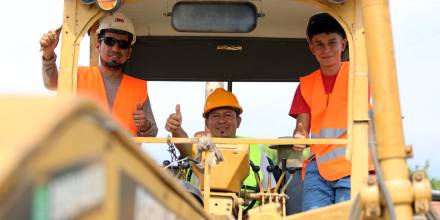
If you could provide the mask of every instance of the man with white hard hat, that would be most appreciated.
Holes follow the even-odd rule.
[[[95,48],[99,54],[100,60],[99,66],[78,67],[77,82],[77,94],[86,96],[95,100],[103,106],[113,117],[122,126],[135,136],[156,136],[158,131],[154,117],[152,112],[147,90],[147,82],[143,80],[132,77],[123,72],[123,67],[131,55],[133,46],[136,40],[133,23],[123,13],[115,12],[116,13],[106,15],[101,21],[96,33],[98,36],[98,41]],[[60,30],[52,30],[42,35],[40,40],[40,44],[43,49],[42,59],[43,67],[43,78],[45,87],[51,90],[57,89],[58,83],[58,72],[56,64],[56,55],[54,51],[58,43],[60,35]]]

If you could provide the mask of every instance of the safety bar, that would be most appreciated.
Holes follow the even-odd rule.
[[[318,144],[339,144],[341,145],[349,143],[347,139],[293,139],[295,138],[287,139],[267,139],[245,138],[212,138],[212,142],[216,144],[261,144],[282,145],[303,144],[307,145]],[[144,137],[134,137],[133,140],[138,143],[173,143],[177,144],[190,143],[197,143],[199,139],[198,137],[192,138],[166,138]]]

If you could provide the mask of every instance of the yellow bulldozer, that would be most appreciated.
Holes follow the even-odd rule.
[[[404,143],[388,4],[386,0],[143,0],[64,0],[61,48],[57,98],[0,96],[0,162],[0,219],[30,219],[35,220],[58,219],[251,219],[411,219],[425,216],[429,219],[439,219],[431,205],[433,195],[429,181],[423,172],[416,172],[410,177],[405,160],[413,155],[411,146]],[[305,30],[308,18],[317,13],[326,12],[333,16],[345,30],[349,44],[348,58],[350,62],[347,139],[303,139],[213,138],[209,139],[222,153],[224,160],[215,166],[208,163],[209,153],[204,151],[199,161],[185,157],[175,165],[167,164],[168,169],[161,167],[140,149],[140,143],[159,143],[171,145],[180,143],[201,144],[202,138],[132,137],[116,123],[93,102],[76,97],[78,61],[80,45],[86,34],[90,36],[90,65],[98,65],[98,55],[93,49],[100,17],[119,10],[131,19],[136,29],[137,41],[131,59],[126,68],[137,78],[154,81],[225,81],[230,91],[234,82],[297,82],[302,75],[318,68],[317,63],[308,52]],[[311,211],[295,213],[288,211],[288,204],[301,197],[287,193],[288,189],[296,187],[293,174],[300,166],[298,155],[288,151],[293,144],[325,144],[347,144],[346,158],[352,163],[351,186],[351,200]],[[249,166],[249,144],[266,144],[277,150],[281,173],[276,185],[266,187],[273,190],[244,193],[240,190],[240,183],[253,171],[259,181],[258,170],[264,168]],[[183,180],[191,164],[201,166],[200,171],[194,171],[200,181],[198,185],[192,185]],[[368,176],[369,150],[376,165],[376,177]],[[243,213],[246,200],[256,200],[260,205]],[[370,87],[372,92],[373,110],[369,116],[367,102]],[[22,110],[33,109],[32,115]]]

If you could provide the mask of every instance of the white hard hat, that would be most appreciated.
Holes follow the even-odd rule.
[[[120,30],[125,31],[132,34],[133,38],[131,44],[132,45],[135,43],[136,39],[136,35],[135,33],[133,24],[128,17],[123,14],[119,12],[114,12],[114,13],[106,15],[101,21],[99,26],[97,30],[97,34],[99,35],[101,31],[101,30],[110,29]]]

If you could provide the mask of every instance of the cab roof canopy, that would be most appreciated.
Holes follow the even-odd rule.
[[[133,50],[132,56],[126,71],[136,77],[147,80],[174,81],[208,81],[287,82],[298,81],[300,76],[307,74],[317,68],[318,64],[308,50],[305,33],[308,17],[320,12],[318,9],[306,4],[293,1],[273,0],[269,3],[254,1],[257,13],[262,16],[258,17],[255,29],[247,33],[213,33],[179,32],[172,27],[172,10],[175,2],[169,1],[147,0],[143,1],[129,1],[118,10],[127,15],[135,25],[137,40]]]

